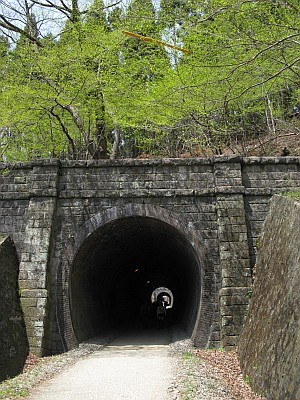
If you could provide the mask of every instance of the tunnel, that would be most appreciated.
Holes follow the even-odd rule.
[[[173,295],[173,307],[167,311],[166,323],[170,326],[180,326],[186,331],[188,335],[192,335],[196,323],[200,300],[201,290],[201,279],[199,259],[194,248],[186,236],[173,226],[161,220],[144,216],[132,216],[117,219],[107,223],[97,229],[83,242],[74,259],[70,274],[70,290],[69,294],[72,323],[78,343],[98,336],[104,332],[119,326],[140,327],[141,308],[144,303],[150,301],[153,291],[159,287],[166,287]]]

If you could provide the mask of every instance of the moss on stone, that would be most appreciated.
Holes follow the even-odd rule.
[[[294,191],[291,191],[283,193],[283,195],[288,197],[291,198],[298,200],[300,200],[300,189],[298,189]]]

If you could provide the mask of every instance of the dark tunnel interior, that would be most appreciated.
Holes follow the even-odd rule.
[[[199,261],[194,249],[185,236],[172,226],[155,218],[143,217],[126,217],[108,223],[94,232],[85,242],[79,250],[72,266],[70,281],[70,298],[72,321],[76,337],[79,342],[95,337],[106,331],[118,326],[139,326],[140,322],[142,305],[146,302],[151,303],[151,295],[154,289],[161,286],[167,287],[173,293],[174,301],[172,309],[167,310],[166,324],[181,324],[188,335],[192,334],[196,320],[200,299],[201,282]],[[151,323],[155,323],[155,317]]]

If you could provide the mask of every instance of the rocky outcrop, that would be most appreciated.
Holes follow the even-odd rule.
[[[283,196],[275,196],[272,201],[270,212],[265,222],[264,231],[261,242],[261,248],[258,254],[256,269],[256,276],[248,314],[239,342],[238,352],[242,370],[254,389],[268,398],[274,400],[300,400],[300,261],[300,202]]]
[[[25,327],[19,300],[18,289],[18,261],[16,255],[15,248],[11,239],[0,234],[0,300],[0,354],[0,381],[18,374],[23,368],[28,352],[28,344]]]

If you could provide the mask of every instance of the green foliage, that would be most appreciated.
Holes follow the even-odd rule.
[[[154,6],[151,0],[132,0],[129,4],[127,9],[126,16],[126,21],[125,25],[127,29],[144,35],[148,35],[155,34],[156,30],[155,11]]]
[[[215,137],[215,132],[222,132],[222,138],[230,137],[236,132],[242,134],[248,131],[249,125],[254,127],[253,134],[273,128],[272,121],[281,116],[282,107],[278,104],[281,90],[292,91],[293,83],[297,85],[298,79],[294,71],[289,68],[297,59],[293,50],[292,39],[288,39],[290,35],[295,34],[295,25],[291,23],[291,16],[287,15],[286,8],[278,4],[280,11],[285,8],[280,25],[275,23],[272,8],[269,2],[247,2],[240,4],[231,1],[225,2],[214,2],[214,9],[219,10],[223,8],[222,12],[208,12],[207,18],[193,25],[190,36],[186,40],[186,47],[191,48],[193,53],[188,59],[182,69],[182,75],[187,74],[186,81],[192,82],[193,86],[189,85],[193,90],[192,96],[196,96],[195,107],[200,123]]]
[[[103,0],[95,0],[88,11],[81,15],[76,0],[61,33],[57,39],[50,35],[44,38],[37,37],[36,23],[33,14],[16,46],[10,49],[6,37],[0,37],[0,158],[9,161],[32,159],[41,157],[80,158],[103,158],[113,155],[114,132],[120,132],[120,156],[132,156],[147,154],[159,157],[165,155],[173,157],[185,152],[192,155],[200,149],[219,154],[236,140],[269,131],[273,134],[288,116],[293,106],[299,102],[299,4],[294,0],[287,2],[261,0],[248,2],[237,2],[232,0],[184,1],[162,0],[159,12],[155,9],[152,0],[131,0],[127,8],[114,7],[106,9]],[[189,54],[171,50],[157,44],[125,36],[123,29],[169,42],[189,49]],[[30,27],[40,46],[26,36]]]
[[[195,355],[191,352],[183,352],[182,355],[183,368],[185,372],[185,378],[181,385],[181,389],[179,395],[181,400],[186,400],[192,398],[196,395],[198,387],[198,385],[194,377],[195,372],[194,372],[197,367],[197,360]]]
[[[10,173],[11,170],[8,168],[1,168],[0,170],[0,174],[1,176],[5,176]]]
[[[255,243],[257,251],[258,250],[260,250],[262,248],[263,242],[261,237],[260,237],[258,238],[257,238]]]
[[[3,388],[0,388],[0,399],[19,399],[25,397],[29,395],[29,390],[26,388],[19,387],[16,385],[15,385],[12,383],[11,385],[7,384],[6,386],[5,384]]]
[[[192,353],[188,351],[189,352],[183,352],[182,355],[183,359],[186,360],[192,359],[194,357],[193,353]]]
[[[300,189],[296,190],[288,192],[283,193],[283,195],[293,199],[300,200]]]
[[[9,50],[9,44],[8,39],[4,36],[0,36],[0,54],[1,58],[0,58],[3,62],[5,59],[5,57],[7,57]]]

